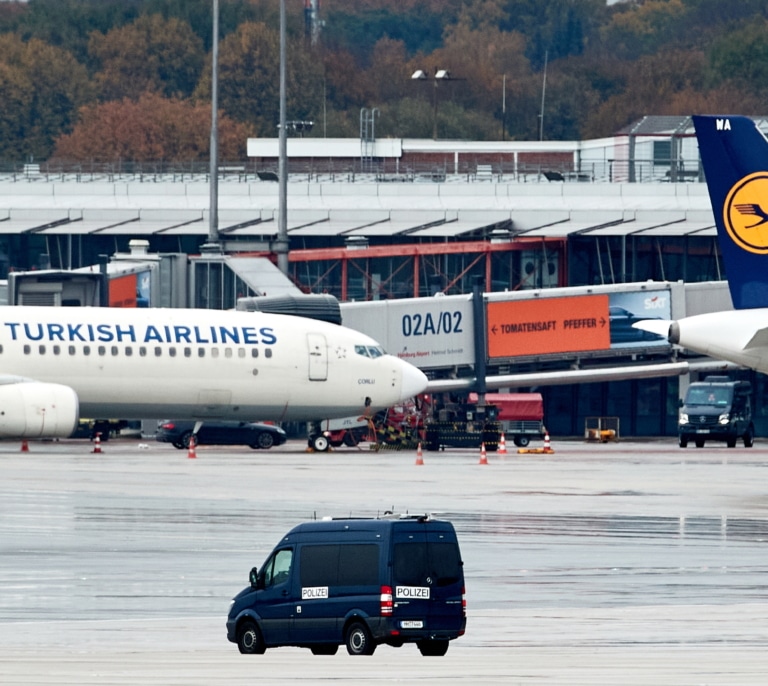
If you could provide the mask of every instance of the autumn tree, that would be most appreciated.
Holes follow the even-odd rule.
[[[260,136],[276,137],[279,120],[279,32],[263,23],[245,23],[221,42],[219,52],[219,101],[221,108],[235,120],[252,124]],[[289,120],[317,120],[323,109],[323,67],[321,62],[301,38],[289,41],[286,71],[286,87],[287,115]],[[209,100],[211,88],[209,63],[195,92],[195,97]]]
[[[165,19],[159,15],[144,15],[129,25],[103,33],[96,32],[92,34],[89,46],[89,54],[99,66],[96,76],[102,101],[121,99],[127,97],[135,98],[147,91],[154,91],[169,96],[189,96],[194,89],[200,76],[204,58],[202,41],[193,32],[188,23],[175,18]]]
[[[56,159],[100,162],[129,161],[156,161],[160,160],[181,162],[209,159],[211,110],[210,103],[194,103],[173,98],[165,98],[156,93],[145,93],[136,100],[128,99],[83,107],[80,119],[71,134],[63,135],[57,142],[54,155]],[[252,133],[246,125],[234,121],[222,113],[219,119],[219,150],[221,159],[245,160],[247,138]]]
[[[35,39],[25,42],[12,34],[0,35],[0,101],[4,102],[0,115],[0,156],[13,159],[46,159],[53,148],[54,139],[62,132],[70,129],[80,106],[92,99],[93,94],[85,67],[78,63],[70,53]]]

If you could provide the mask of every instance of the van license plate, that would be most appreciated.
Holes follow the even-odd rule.
[[[423,621],[419,620],[403,620],[401,623],[401,628],[406,629],[419,629],[423,628]]]
[[[711,430],[707,429],[697,429],[696,432],[698,434],[709,434]]]

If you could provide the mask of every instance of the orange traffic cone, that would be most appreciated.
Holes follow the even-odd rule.
[[[101,447],[101,443],[100,439],[101,433],[97,432],[95,436],[94,443],[94,447],[92,451],[95,454],[102,453]]]
[[[26,440],[23,440],[21,446],[21,452],[29,452],[29,448],[28,443]]]
[[[487,465],[489,464],[487,458],[485,443],[483,443],[485,442],[481,443],[480,458],[479,464],[483,465]]]
[[[554,450],[551,448],[550,437],[548,432],[545,433],[544,442],[544,447],[543,449],[545,453],[554,453]]]
[[[497,450],[497,454],[501,454],[506,455],[507,451],[504,432],[502,432],[500,438]]]
[[[419,442],[417,448],[417,453],[416,458],[415,465],[419,466],[424,465],[421,442]]]
[[[187,454],[188,459],[196,459],[196,444],[195,437],[193,434],[190,438],[188,448],[188,456]]]

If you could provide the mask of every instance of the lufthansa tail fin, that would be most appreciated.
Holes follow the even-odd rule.
[[[714,116],[692,116],[709,192],[733,304],[736,309],[768,307],[768,141],[751,119],[741,116],[718,115]]]

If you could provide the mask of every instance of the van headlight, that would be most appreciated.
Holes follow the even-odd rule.
[[[729,423],[730,419],[730,417],[729,413],[724,413],[720,415],[718,419],[719,423],[724,425]]]
[[[688,414],[686,413],[682,413],[682,411],[679,415],[679,424],[687,424],[688,422]]]

